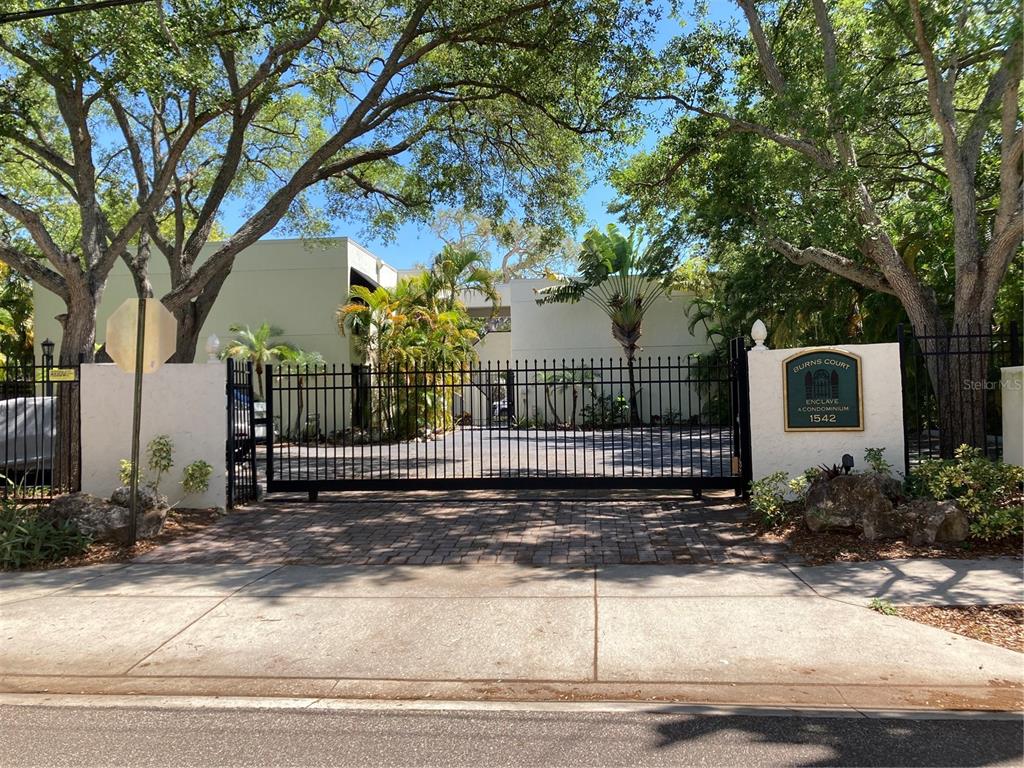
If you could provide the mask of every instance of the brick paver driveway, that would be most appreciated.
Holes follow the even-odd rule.
[[[231,513],[202,533],[168,543],[137,558],[141,562],[338,564],[463,564],[488,563],[579,564],[761,562],[787,559],[784,545],[760,543],[743,524],[747,509],[727,493],[699,500],[682,495],[655,496],[638,491],[629,495],[583,499],[549,494],[537,499],[508,493],[499,498],[485,493],[393,495],[383,499],[379,494],[321,496],[320,503],[270,500]]]

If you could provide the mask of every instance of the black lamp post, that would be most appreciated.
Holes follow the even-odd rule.
[[[42,353],[42,364],[44,369],[45,393],[47,397],[51,397],[53,389],[50,379],[50,370],[53,365],[53,356],[55,345],[53,341],[48,338],[41,343]]]

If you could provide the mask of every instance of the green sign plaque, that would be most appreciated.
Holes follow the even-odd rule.
[[[785,431],[863,431],[862,392],[860,358],[853,354],[833,349],[818,349],[803,352],[786,359],[784,365]]]

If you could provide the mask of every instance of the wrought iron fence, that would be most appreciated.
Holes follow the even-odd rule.
[[[355,488],[658,486],[700,488],[740,488],[737,433],[738,396],[736,360],[638,358],[633,364],[621,359],[538,361],[462,366],[372,370],[369,366],[267,367],[267,415],[273,434],[267,454],[267,490],[339,490]]]
[[[255,413],[256,409],[252,363],[240,363],[228,358],[227,363],[227,403],[228,435],[226,452],[227,480],[226,506],[230,507],[257,499],[258,494],[257,461],[256,455],[260,436]]]
[[[40,501],[80,489],[80,370],[77,365],[54,367],[48,358],[41,363],[0,365],[0,495],[20,501]]]
[[[991,459],[1002,458],[1002,412],[1000,382],[1000,368],[1022,364],[1022,342],[1017,323],[1013,322],[1006,330],[972,327],[955,327],[950,330],[917,334],[902,325],[898,328],[902,367],[906,456],[905,463],[907,473],[916,464],[926,459],[951,457],[957,447],[964,443],[980,448]]]

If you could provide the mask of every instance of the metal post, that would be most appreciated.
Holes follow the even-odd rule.
[[[265,380],[266,426],[266,439],[267,453],[266,462],[267,484],[266,490],[270,493],[274,478],[274,411],[273,370],[272,364],[266,364],[264,371]]]
[[[235,429],[234,378],[234,360],[229,357],[226,361],[227,433],[226,458],[227,479],[226,500],[226,508],[231,509],[234,505],[234,488],[236,480],[235,453]]]
[[[1019,333],[1019,326],[1017,321],[1013,320],[1010,324],[1010,340],[1011,352],[1010,356],[1011,362],[1011,366],[1018,366],[1022,365],[1021,345],[1021,341]]]
[[[515,371],[510,369],[506,369],[506,404],[507,426],[511,427],[515,419],[516,411],[516,390],[515,386],[516,378]]]
[[[138,493],[141,417],[145,331],[146,299],[139,297],[138,305],[135,365],[131,459],[132,467],[130,483],[130,499],[128,533],[128,546],[133,548],[137,539]]]
[[[44,371],[45,393],[46,397],[53,397],[53,385],[51,379],[51,370],[53,366],[53,360],[54,344],[48,337],[42,344],[42,363]]]
[[[905,353],[906,341],[904,324],[901,323],[897,325],[897,339],[899,352],[901,395],[900,399],[902,416],[904,423],[903,427],[904,447],[904,477],[909,479],[910,471],[910,457],[909,434],[906,423],[906,394],[903,390],[906,382],[906,366]]]

